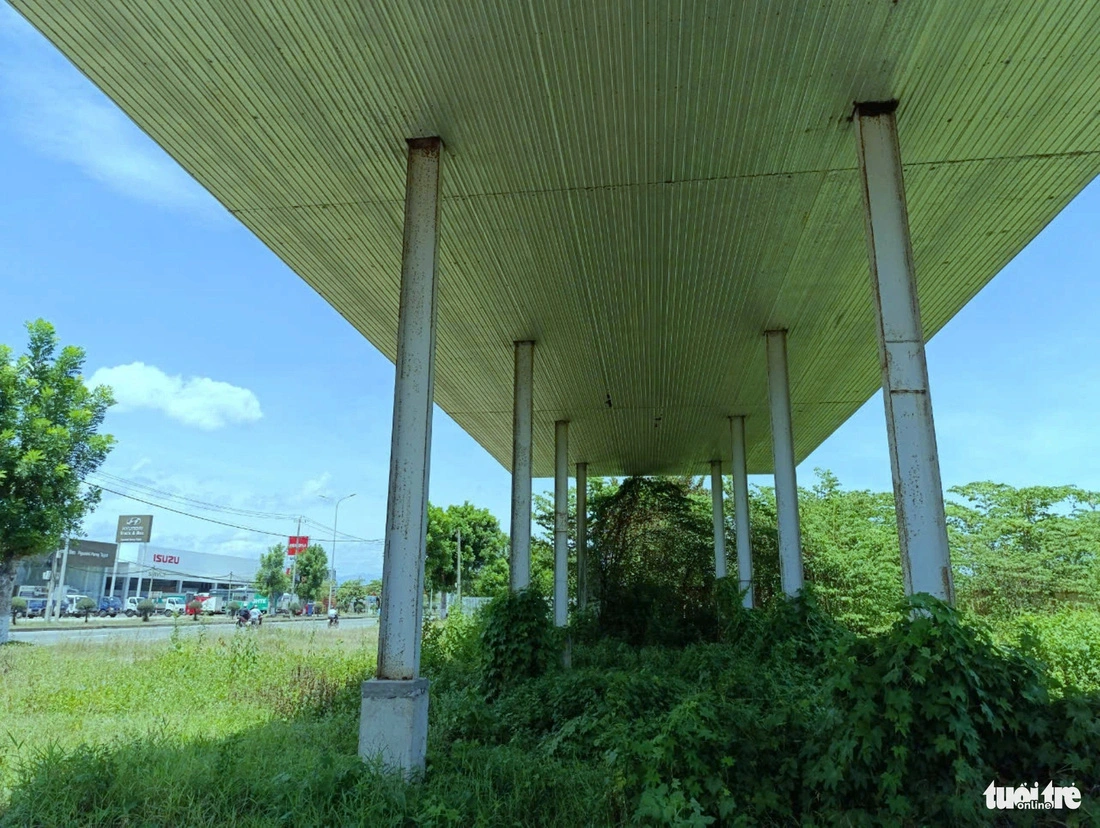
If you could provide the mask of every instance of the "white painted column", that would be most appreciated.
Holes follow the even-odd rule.
[[[789,392],[785,329],[766,332],[770,416],[772,433],[775,488],[777,505],[779,558],[782,589],[787,596],[795,596],[803,587],[803,574],[797,493],[796,466],[793,441]]]
[[[377,679],[363,683],[359,751],[364,758],[380,756],[386,765],[410,773],[424,766],[427,742],[427,679],[418,679],[420,655],[433,395],[440,182],[441,139],[435,137],[408,140],[405,216],[389,486],[383,566],[382,611],[380,616]]]
[[[739,576],[739,590],[744,591],[743,604],[746,608],[752,608],[754,604],[752,577],[752,561],[749,512],[746,445],[745,438],[745,416],[735,416],[730,418],[732,437],[732,466],[731,470],[734,498],[736,544]]]
[[[896,102],[859,104],[855,120],[865,210],[867,243],[872,280],[884,398],[903,573],[906,594],[927,593],[953,604],[954,594],[942,488],[923,337],[910,240],[901,159],[895,119]]]
[[[578,608],[583,611],[587,608],[588,598],[589,578],[587,548],[587,463],[576,463],[576,531],[577,569],[577,594]]]
[[[726,557],[723,492],[723,484],[720,460],[713,460],[711,464],[711,482],[713,526],[715,557],[715,574],[717,579],[725,578],[727,574],[727,561]]]
[[[510,585],[513,592],[526,589],[530,582],[531,558],[532,482],[533,364],[534,341],[515,342],[512,480],[510,566]]]
[[[554,626],[562,627],[567,624],[568,614],[568,436],[568,421],[557,421],[555,425],[555,487],[554,491],[555,509],[554,536]]]

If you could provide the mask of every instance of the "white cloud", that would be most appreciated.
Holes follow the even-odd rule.
[[[250,390],[205,377],[184,378],[179,376],[169,376],[158,368],[138,362],[127,365],[99,369],[89,378],[89,386],[106,385],[111,387],[120,410],[147,408],[161,411],[177,421],[206,430],[214,430],[231,424],[254,422],[263,416],[257,396]]]
[[[329,494],[328,484],[330,479],[330,474],[326,472],[317,477],[306,481],[303,485],[299,495],[302,500],[311,501],[323,494]]]
[[[123,114],[121,110],[66,61],[42,36],[5,4],[0,4],[0,92],[7,101],[3,109],[9,111],[12,124],[32,149],[73,164],[89,176],[130,197],[170,208],[181,209],[211,218],[222,212],[217,202],[172,159]]]

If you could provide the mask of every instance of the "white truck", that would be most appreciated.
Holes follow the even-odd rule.
[[[208,615],[225,613],[227,603],[224,597],[216,595],[207,596],[199,595],[195,599],[202,601],[202,612]]]
[[[142,600],[146,600],[146,596],[131,596],[127,598],[123,612],[128,617],[135,617],[138,613],[138,605]]]
[[[164,613],[167,616],[180,616],[186,612],[186,602],[183,597],[174,595],[163,598],[163,602],[157,601],[157,610]]]

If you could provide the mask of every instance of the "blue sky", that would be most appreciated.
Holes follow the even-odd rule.
[[[87,376],[112,384],[121,403],[109,413],[107,426],[119,441],[103,471],[170,494],[267,515],[304,515],[316,523],[302,531],[331,542],[332,505],[319,497],[358,493],[341,507],[339,529],[361,539],[383,535],[394,366],[183,172],[6,5],[0,7],[0,341],[21,349],[24,321],[42,316],[56,325],[64,343],[81,344],[88,352]],[[989,478],[1016,485],[1072,483],[1100,490],[1100,359],[1100,278],[1100,181],[1094,182],[929,344],[928,359],[945,486]],[[181,516],[106,494],[99,510],[85,523],[89,537],[110,540],[118,513],[154,513],[157,546],[252,555],[297,527],[293,519],[206,511],[175,501],[176,508],[273,533],[271,537]],[[442,504],[470,499],[508,520],[509,475],[437,408],[432,451],[431,499]],[[830,468],[847,487],[889,490],[890,474],[881,401],[877,395],[799,467],[800,482],[809,482],[815,467]],[[341,576],[381,574],[380,543],[341,543],[336,557]]]

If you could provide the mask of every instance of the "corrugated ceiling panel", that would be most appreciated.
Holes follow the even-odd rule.
[[[749,2],[458,2],[273,0],[262,5],[206,0],[180,4],[159,0],[16,0],[15,5],[227,207],[392,360],[395,349],[405,137],[438,134],[445,139],[436,401],[503,464],[510,464],[512,341],[536,339],[536,474],[551,473],[554,419],[571,419],[571,458],[588,462],[590,473],[703,472],[710,458],[729,459],[728,415],[746,413],[750,468],[762,472],[771,466],[762,332],[788,327],[797,455],[804,458],[877,389],[879,378],[851,115],[853,101],[896,98],[926,336],[938,330],[1100,170],[1100,5],[1052,0],[1033,3]]]

